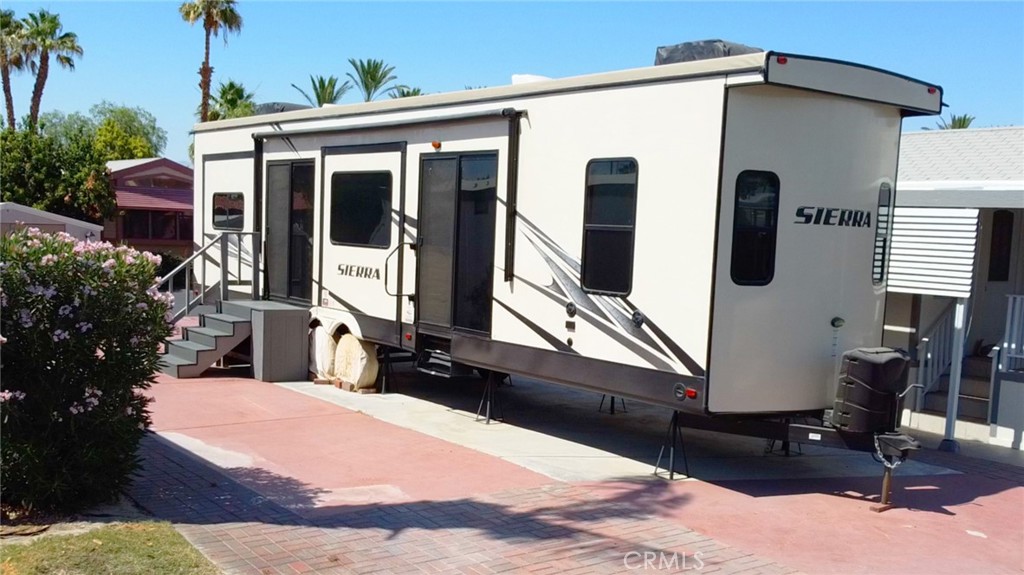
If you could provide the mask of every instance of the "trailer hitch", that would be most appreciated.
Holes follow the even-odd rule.
[[[893,507],[890,497],[893,471],[907,459],[910,451],[921,449],[921,444],[909,435],[894,433],[874,434],[875,455],[880,460],[884,467],[882,487],[879,504],[870,506],[870,510],[881,513]]]

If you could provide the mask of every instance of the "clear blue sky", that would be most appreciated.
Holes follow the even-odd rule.
[[[291,83],[306,87],[310,74],[345,76],[348,58],[380,58],[395,66],[400,82],[431,93],[508,84],[514,72],[560,77],[652,65],[656,47],[696,39],[721,38],[767,49],[835,58],[876,66],[944,86],[949,113],[976,115],[975,126],[1024,125],[1024,2],[799,3],[793,2],[659,2],[655,3],[567,2],[472,2],[438,3],[271,2],[240,0],[243,32],[213,43],[214,85],[229,78],[243,83],[261,101],[304,102]],[[74,72],[52,70],[43,99],[43,110],[82,111],[104,99],[150,110],[168,133],[167,157],[185,162],[199,96],[197,71],[201,61],[203,32],[179,19],[178,2],[28,2],[4,0],[19,18],[41,7],[60,14],[66,30],[76,32],[85,51]],[[32,78],[24,73],[14,79],[16,113],[20,118],[28,112]],[[906,120],[907,131],[933,125],[934,118]],[[343,101],[355,102],[359,96],[353,89]]]

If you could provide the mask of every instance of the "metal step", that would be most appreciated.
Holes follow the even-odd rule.
[[[985,398],[961,394],[959,397],[957,419],[971,420],[976,421],[986,421],[988,416],[988,411],[989,401]],[[927,394],[924,399],[924,411],[942,415],[946,413],[948,393],[944,391],[938,391]]]
[[[197,327],[187,327],[184,331],[184,339],[212,347],[216,347],[218,338],[230,337],[233,332],[217,330],[210,327],[195,326]]]
[[[195,366],[195,363],[177,356],[167,355],[163,355],[160,359],[160,371],[165,374],[178,378],[182,377],[181,373],[186,369]]]
[[[180,340],[172,340],[167,342],[167,351],[166,355],[175,356],[194,364],[198,362],[199,357],[202,352],[215,350],[217,346],[211,346],[203,345],[193,341],[178,339]]]
[[[987,357],[978,357],[972,356],[964,358],[962,366],[962,375],[965,379],[968,377],[987,380],[991,377],[992,359]]]
[[[961,379],[960,390],[960,394],[980,398],[989,399],[991,389],[991,384],[987,376],[985,378],[969,377],[964,374]],[[947,374],[942,376],[935,389],[937,391],[948,392],[950,376]]]
[[[418,355],[416,361],[415,366],[418,371],[436,376],[448,378],[452,377],[452,364],[451,357],[447,352],[439,350],[424,349]]]
[[[217,331],[226,332],[233,335],[236,333],[236,326],[241,325],[250,326],[250,319],[222,313],[217,313],[213,314],[204,314],[200,319],[202,327],[207,327]]]

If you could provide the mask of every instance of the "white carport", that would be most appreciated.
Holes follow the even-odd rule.
[[[5,234],[14,229],[22,227],[34,227],[48,233],[65,232],[80,240],[98,240],[103,229],[103,226],[48,212],[12,202],[0,202],[0,233]]]

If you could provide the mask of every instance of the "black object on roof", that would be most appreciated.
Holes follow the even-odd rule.
[[[655,65],[660,65],[709,59],[762,52],[762,49],[741,44],[717,39],[706,40],[680,43],[675,45],[658,47],[656,54]]]
[[[259,115],[277,113],[311,108],[311,106],[300,104],[296,104],[284,102],[268,102],[264,103],[256,104],[254,115]]]

